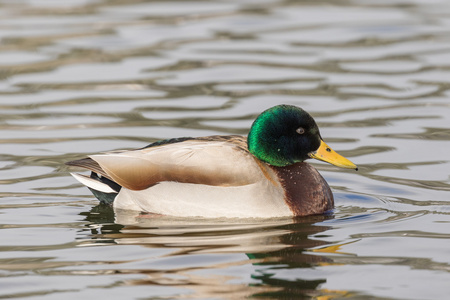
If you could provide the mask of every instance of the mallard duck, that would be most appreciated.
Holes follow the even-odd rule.
[[[112,204],[115,208],[133,210],[173,216],[218,218],[222,217],[261,218],[302,216],[323,213],[333,208],[334,202],[331,190],[327,183],[315,168],[304,161],[313,158],[327,162],[342,168],[357,169],[356,165],[331,149],[322,139],[317,125],[312,116],[299,107],[288,105],[279,105],[263,111],[253,123],[247,137],[235,135],[199,137],[195,138],[187,137],[158,141],[140,149],[120,151],[91,155],[87,158],[68,162],[68,165],[84,168],[91,171],[90,176],[72,173],[75,178],[90,189],[101,202]]]

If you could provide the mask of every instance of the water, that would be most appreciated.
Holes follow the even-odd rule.
[[[352,1],[201,1],[1,0],[0,9],[0,298],[33,299],[73,299],[101,297],[107,299],[197,298],[202,299],[278,298],[351,299],[446,299],[450,291],[450,204],[449,200],[450,82],[450,3],[444,0]],[[332,187],[337,205],[333,214],[293,220],[207,220],[158,217],[100,207],[89,191],[70,177],[64,162],[102,151],[140,147],[162,138],[219,134],[246,134],[255,116],[268,107],[283,103],[301,106],[317,119],[325,142],[360,166],[358,172],[313,162]]]

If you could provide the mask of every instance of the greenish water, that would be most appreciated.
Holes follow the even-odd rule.
[[[183,298],[206,299],[277,298],[290,299],[445,299],[450,294],[450,53],[450,3],[444,0],[352,1],[251,1],[0,0],[0,298],[29,299],[166,299]],[[301,106],[315,117],[326,143],[359,165],[358,173],[313,162],[332,187],[336,203],[334,214],[293,220],[199,220],[147,215],[101,207],[91,194],[70,176],[64,162],[102,151],[142,147],[158,139],[219,134],[246,134],[255,116],[268,107],[283,103]]]

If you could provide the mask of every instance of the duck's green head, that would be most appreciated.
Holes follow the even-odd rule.
[[[281,167],[291,165],[305,160],[309,158],[319,159],[340,167],[347,168],[357,169],[356,165],[351,162],[334,151],[327,145],[322,140],[318,126],[310,114],[298,107],[289,105],[278,105],[267,110],[260,114],[253,123],[248,136],[248,150],[257,158],[271,165]]]

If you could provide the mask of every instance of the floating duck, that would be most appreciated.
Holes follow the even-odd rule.
[[[252,124],[248,137],[238,135],[178,138],[159,141],[140,149],[119,151],[91,155],[87,158],[68,162],[67,165],[80,167],[91,171],[90,176],[72,173],[77,180],[88,187],[101,202],[111,204],[116,208],[182,217],[229,218],[264,218],[304,216],[323,213],[333,208],[334,202],[330,186],[314,167],[303,161],[313,158],[327,162],[342,168],[357,169],[356,165],[331,149],[322,139],[317,125],[312,116],[299,107],[287,105],[279,105],[262,112]]]

